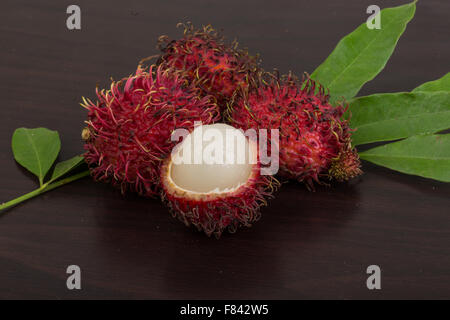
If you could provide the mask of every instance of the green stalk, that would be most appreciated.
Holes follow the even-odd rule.
[[[0,205],[0,211],[16,205],[22,202],[32,198],[36,196],[56,188],[74,181],[80,179],[89,175],[89,170],[82,172],[58,181],[49,184],[48,182],[37,189],[7,202]]]

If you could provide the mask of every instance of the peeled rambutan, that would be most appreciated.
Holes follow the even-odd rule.
[[[228,125],[219,124],[198,126],[177,145],[171,155],[164,162],[161,171],[162,199],[168,206],[172,214],[187,225],[194,225],[209,236],[213,234],[218,238],[225,229],[233,233],[240,226],[249,226],[260,218],[260,207],[266,204],[266,200],[278,186],[278,181],[269,175],[262,175],[258,158],[257,142],[245,136],[243,132]]]
[[[97,96],[96,102],[83,98],[84,102],[82,106],[88,110],[87,127],[82,131],[82,136],[85,141],[84,147],[85,151],[84,157],[90,168],[91,174],[96,180],[106,181],[121,187],[122,191],[128,190],[135,191],[144,196],[153,196],[159,194],[159,169],[163,160],[170,152],[175,144],[170,138],[173,131],[178,128],[192,129],[195,121],[201,121],[206,124],[215,122],[219,117],[219,111],[217,106],[209,96],[200,97],[197,88],[190,86],[186,86],[185,81],[172,73],[167,68],[150,66],[149,69],[138,68],[135,74],[116,82],[112,82],[110,90],[96,90]]]
[[[351,145],[351,130],[344,116],[346,109],[342,105],[332,106],[329,102],[329,97],[325,92],[324,88],[309,78],[300,81],[292,75],[281,77],[270,74],[270,79],[264,81],[255,89],[242,91],[235,95],[228,107],[227,118],[233,126],[244,129],[253,128],[274,128],[279,129],[279,157],[280,175],[292,179],[305,182],[309,188],[313,188],[313,180],[320,183],[324,178],[335,179],[339,181],[347,180],[361,174],[359,157],[356,151]]]
[[[246,88],[258,72],[258,58],[250,56],[246,50],[241,50],[237,48],[237,41],[230,45],[225,44],[223,38],[209,25],[197,30],[190,24],[185,25],[184,36],[180,39],[171,41],[165,36],[161,36],[159,40],[159,47],[162,52],[158,62],[166,64],[176,70],[190,82],[201,88],[204,94],[213,96],[217,99],[217,103],[224,109],[227,102],[237,88]]]

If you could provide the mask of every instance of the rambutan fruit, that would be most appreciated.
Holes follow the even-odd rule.
[[[278,181],[269,175],[262,175],[258,158],[257,142],[245,136],[243,132],[228,125],[217,123],[218,124],[198,126],[177,145],[171,155],[164,162],[161,171],[162,199],[168,206],[172,214],[187,225],[195,225],[199,231],[204,231],[209,237],[212,233],[218,238],[225,229],[233,233],[239,227],[244,226],[248,227],[260,218],[260,207],[267,204],[266,200],[278,186]]]
[[[173,131],[178,128],[192,129],[195,121],[201,121],[206,124],[212,123],[219,119],[219,108],[209,96],[200,97],[197,88],[190,86],[186,86],[185,81],[171,73],[169,69],[152,66],[148,69],[138,68],[135,74],[116,82],[112,82],[110,90],[96,90],[97,96],[96,102],[83,98],[83,105],[88,111],[87,127],[82,131],[82,137],[85,141],[85,160],[89,165],[92,176],[97,180],[110,182],[114,185],[120,186],[123,192],[127,190],[135,191],[144,196],[153,196],[159,194],[159,169],[163,160],[170,152],[175,144],[170,138]]]
[[[158,62],[166,64],[176,70],[186,78],[188,82],[193,83],[202,90],[204,94],[214,96],[217,100],[218,105],[225,109],[226,103],[237,88],[246,88],[253,80],[259,69],[257,57],[250,56],[246,50],[238,49],[236,41],[229,45],[225,44],[223,38],[209,25],[197,30],[190,24],[185,25],[184,35],[181,39],[170,41],[167,36],[161,36],[159,40],[159,48],[162,52]]]
[[[242,91],[237,94],[229,104],[226,117],[233,126],[244,129],[253,128],[272,128],[279,129],[279,174],[290,179],[294,179],[306,183],[308,187],[314,188],[313,182],[324,182],[322,178],[335,179],[339,181],[347,180],[361,174],[359,157],[356,151],[351,145],[351,130],[344,116],[346,109],[342,105],[332,106],[329,102],[329,97],[322,86],[307,77],[300,81],[292,75],[281,77],[270,74],[270,79],[265,79],[256,89]]]

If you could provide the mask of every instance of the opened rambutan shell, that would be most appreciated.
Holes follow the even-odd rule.
[[[204,232],[209,236],[214,234],[218,239],[224,230],[231,232],[235,232],[238,227],[249,227],[260,218],[260,207],[267,205],[267,199],[272,197],[272,193],[278,188],[279,182],[270,175],[261,175],[260,166],[259,161],[252,165],[248,175],[243,182],[236,186],[230,186],[230,188],[202,191],[194,190],[185,186],[180,186],[174,177],[173,172],[173,154],[165,160],[161,170],[162,199],[167,205],[173,216],[177,218],[188,226],[193,225],[200,231]],[[257,154],[256,142],[250,142],[253,154]],[[198,179],[211,179],[211,174],[199,175]],[[221,171],[220,167],[214,170]]]
[[[260,81],[260,86],[253,90],[243,90],[237,92],[229,104],[226,117],[230,123],[238,128],[246,130],[250,128],[259,129],[279,129],[279,153],[280,175],[292,179],[304,182],[313,189],[313,181],[320,182],[325,178],[333,178],[339,181],[347,180],[361,174],[359,157],[356,151],[351,145],[351,130],[344,116],[346,109],[342,105],[332,106],[323,87],[307,77],[301,82],[291,75],[280,78],[274,75],[270,75],[270,80]]]
[[[186,82],[165,68],[151,66],[148,70],[139,67],[134,75],[116,82],[112,82],[110,90],[97,90],[97,101],[93,101],[83,98],[83,105],[88,111],[87,127],[82,131],[82,136],[85,141],[85,152],[84,156],[90,168],[91,174],[96,180],[109,182],[120,187],[123,191],[128,190],[135,191],[144,196],[154,196],[159,194],[159,169],[163,160],[170,152],[175,143],[170,138],[173,131],[178,128],[192,129],[195,121],[200,121],[206,124],[215,122],[220,117],[218,108],[211,98],[206,96],[200,97],[197,89],[191,86],[186,86]]]
[[[246,50],[237,49],[237,43],[233,41],[232,45],[227,45],[221,36],[209,25],[197,30],[190,24],[186,24],[183,37],[180,39],[171,41],[165,36],[160,37],[160,43],[159,47],[162,52],[158,62],[166,64],[176,70],[190,82],[201,88],[204,94],[214,96],[221,107],[225,108],[226,103],[237,88],[246,88],[254,79],[259,71],[258,58],[250,56]]]

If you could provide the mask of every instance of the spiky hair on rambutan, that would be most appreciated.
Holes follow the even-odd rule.
[[[361,174],[359,155],[351,144],[352,129],[350,129],[346,113],[347,109],[343,103],[333,107],[329,101],[329,96],[321,85],[311,79],[305,74],[301,81],[291,74],[280,77],[278,74],[268,73],[260,81],[260,85],[252,90],[242,90],[236,93],[228,106],[226,117],[233,126],[244,129],[252,128],[269,129],[279,129],[279,163],[280,167],[279,174],[285,177],[306,183],[309,188],[314,189],[313,182],[322,183],[330,179],[341,181],[348,180]]]
[[[85,151],[84,156],[90,168],[91,174],[96,180],[108,182],[120,187],[123,193],[127,190],[134,191],[145,196],[155,196],[159,194],[159,169],[162,162],[175,144],[170,138],[173,131],[178,128],[192,130],[195,120],[206,124],[216,122],[220,117],[218,107],[212,98],[207,96],[200,97],[198,90],[192,86],[187,86],[185,80],[170,72],[169,68],[151,66],[147,69],[139,66],[134,74],[119,81],[113,81],[109,90],[96,88],[97,101],[92,101],[83,97],[83,105],[88,111],[87,127],[83,129],[82,137],[85,141],[84,147]]]
[[[173,216],[177,218],[187,226],[194,226],[209,236],[213,235],[218,239],[225,230],[233,233],[240,227],[249,227],[261,217],[260,207],[266,206],[268,199],[273,198],[273,192],[279,188],[279,182],[272,175],[264,175],[261,170],[261,164],[259,160],[257,142],[245,137],[241,131],[226,124],[216,122],[216,124],[197,127],[179,146],[182,154],[186,153],[186,148],[190,148],[190,142],[185,145],[195,135],[197,130],[203,129],[206,133],[218,132],[236,134],[239,141],[246,139],[251,155],[248,159],[240,164],[235,163],[221,164],[193,164],[177,163],[178,150],[167,157],[161,169],[161,194],[163,201],[168,207]],[[219,144],[226,156],[236,157],[231,148],[225,144]],[[218,141],[213,141],[208,145],[209,147]],[[249,161],[250,157],[256,161]],[[195,157],[195,151],[191,154]]]
[[[213,96],[217,99],[217,103],[224,109],[227,101],[233,94],[236,89],[241,87],[245,88],[252,82],[259,70],[259,58],[249,55],[247,50],[239,49],[236,41],[229,45],[225,43],[223,37],[218,34],[210,25],[204,26],[200,29],[195,29],[191,23],[179,24],[179,26],[184,26],[184,33],[182,38],[170,41],[167,36],[160,36],[158,48],[163,52],[159,58],[158,63],[164,62],[186,78],[189,82],[193,82],[197,87],[201,88],[204,94]]]

